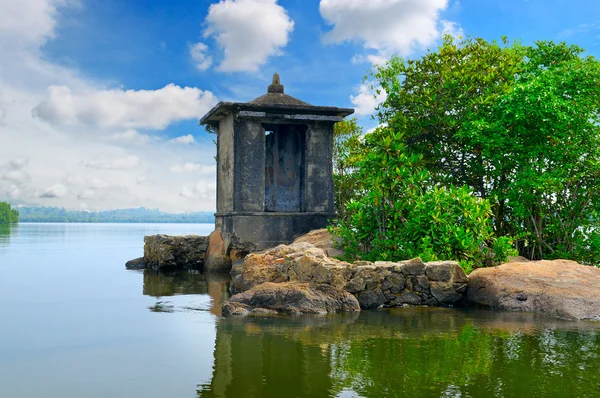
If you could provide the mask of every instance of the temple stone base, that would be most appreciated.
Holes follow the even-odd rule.
[[[336,213],[322,212],[284,212],[270,213],[260,212],[254,213],[250,212],[244,213],[228,213],[216,214],[216,228],[221,230],[225,234],[229,234],[240,242],[251,242],[255,246],[252,251],[261,250],[274,247],[280,244],[289,244],[297,237],[312,230],[325,228],[331,218],[335,217]]]

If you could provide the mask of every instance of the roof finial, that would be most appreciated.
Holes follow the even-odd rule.
[[[280,82],[280,77],[278,73],[276,71],[273,76],[272,83],[268,88],[268,93],[284,93],[284,87]]]

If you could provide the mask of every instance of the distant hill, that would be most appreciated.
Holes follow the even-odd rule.
[[[67,210],[63,208],[51,207],[19,207],[19,217],[21,222],[54,222],[77,223],[214,223],[214,212],[179,213],[169,213],[160,211],[156,209],[139,208],[110,210],[93,212],[91,211]]]

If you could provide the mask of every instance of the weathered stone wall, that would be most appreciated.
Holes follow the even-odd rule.
[[[242,274],[234,281],[234,289],[239,292],[244,291],[265,282],[292,282],[326,284],[356,295],[362,309],[411,305],[424,305],[435,306],[456,304],[462,298],[466,288],[467,278],[464,272],[456,262],[450,261],[425,263],[419,258],[400,262],[357,262],[353,264],[336,260],[327,256],[324,251],[308,243],[296,243],[289,245],[281,245],[266,252],[249,254],[245,260]]]
[[[146,236],[144,239],[144,256],[143,258],[147,268],[157,270],[164,268],[176,268],[180,267],[197,268],[201,268],[203,263],[208,244],[208,237],[194,235],[178,236],[161,235]]]

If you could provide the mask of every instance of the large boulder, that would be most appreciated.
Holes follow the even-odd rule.
[[[468,301],[476,305],[506,310],[539,312],[556,317],[570,319],[600,319],[600,269],[581,265],[575,262],[566,260],[515,262],[501,265],[497,267],[476,269],[469,277],[466,296]]]
[[[223,316],[268,315],[283,314],[287,315],[300,314],[322,314],[355,311],[360,311],[360,307],[355,297],[349,293],[326,284],[294,283],[296,282],[273,283],[267,282],[254,287],[244,292],[235,295],[222,307]]]
[[[343,255],[345,253],[343,251],[334,247],[335,238],[333,237],[327,229],[318,229],[310,231],[310,232],[295,239],[293,243],[309,243],[318,248],[323,250],[328,256],[333,257],[338,257]]]
[[[223,239],[223,236],[220,230],[215,230],[208,236],[208,245],[204,260],[204,270],[207,271],[230,272],[232,265],[232,260],[228,254],[229,242]]]
[[[251,253],[244,257],[241,273],[233,280],[233,290],[236,292],[242,292],[265,282],[282,282],[289,279],[279,272],[278,265],[285,263],[285,257],[291,254],[302,252],[304,250],[313,246],[306,243],[298,243],[300,244],[283,245],[261,252]]]
[[[159,235],[146,236],[144,239],[144,256],[143,258],[147,268],[158,270],[166,268],[191,268],[198,269],[202,267],[204,258],[208,243],[208,238],[204,236],[193,235],[179,236]]]

